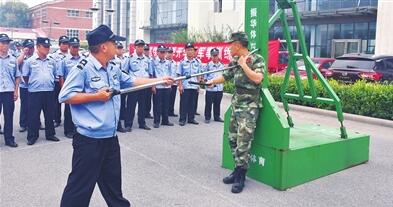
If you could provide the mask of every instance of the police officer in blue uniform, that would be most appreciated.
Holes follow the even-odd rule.
[[[69,54],[67,54],[65,58],[61,61],[60,67],[58,69],[59,82],[61,87],[64,85],[64,81],[66,80],[68,75],[72,69],[76,66],[79,61],[83,58],[81,54],[79,54],[80,42],[79,38],[74,37],[69,39]],[[65,104],[64,113],[64,133],[67,138],[73,138],[76,132],[74,123],[73,123],[69,104]]]
[[[171,91],[169,101],[169,110],[168,115],[173,117],[177,117],[178,115],[174,113],[174,107],[176,98],[177,90],[177,84],[173,84],[171,87]],[[176,72],[177,70],[177,65],[175,61],[174,59],[173,61],[173,52],[174,52],[172,47],[168,47],[167,50],[166,58],[170,65],[172,73],[171,77],[176,78],[177,76]]]
[[[205,123],[210,123],[212,106],[213,104],[214,120],[215,121],[219,122],[223,122],[223,121],[220,116],[220,107],[223,94],[223,84],[218,84],[211,87],[207,87],[206,89],[205,100],[205,109],[204,113],[205,119]],[[224,65],[220,62],[219,55],[220,51],[216,48],[212,48],[210,52],[211,56],[211,60],[206,66],[204,71],[211,71],[218,70],[224,68]],[[216,77],[220,76],[221,74],[219,71],[218,73],[214,73],[206,74],[204,78],[206,82],[207,81],[214,79]]]
[[[16,58],[10,54],[9,47],[11,40],[7,34],[2,33],[0,36],[0,106],[2,106],[4,119],[4,135],[5,145],[12,147],[16,147],[18,146],[13,135],[13,116],[15,104],[14,102],[18,99],[18,93],[20,78],[20,72],[17,65]]]
[[[104,25],[102,25],[88,33],[87,38],[91,54],[87,58],[80,61],[76,67],[69,74],[59,95],[59,101],[70,104],[73,120],[77,127],[77,134],[75,134],[73,141],[73,149],[72,170],[69,176],[61,201],[61,207],[88,207],[96,182],[108,206],[125,207],[130,206],[130,202],[123,197],[121,186],[121,169],[120,148],[116,131],[120,110],[120,96],[112,96],[110,88],[117,89],[134,85],[146,84],[160,80],[166,80],[167,84],[171,84],[173,80],[169,77],[158,79],[134,78],[121,71],[112,60],[115,56],[116,46],[115,41],[124,41],[125,38],[114,35],[110,28]]]
[[[127,103],[127,109],[128,113],[125,122],[125,129],[130,132],[132,127],[135,114],[136,105],[138,102],[138,120],[139,128],[147,130],[151,130],[151,128],[146,125],[145,119],[147,110],[146,99],[148,92],[150,94],[151,88],[146,89],[134,92],[128,94]],[[144,55],[143,51],[145,43],[143,40],[139,39],[134,42],[135,48],[135,52],[128,60],[125,66],[125,71],[127,71],[131,76],[135,77],[146,78],[151,78],[152,74],[151,66],[149,58]]]
[[[28,84],[21,77],[20,85],[19,83],[20,91],[20,108],[19,123],[20,127],[19,132],[23,132],[27,131],[28,119]],[[22,44],[23,48],[20,55],[17,59],[17,60],[20,72],[22,68],[24,63],[24,62],[34,54],[34,47],[35,45],[33,40],[31,39],[27,39],[22,42]]]
[[[55,52],[49,55],[49,57],[53,59],[59,64],[58,67],[60,67],[60,65],[63,59],[68,55],[69,51],[69,37],[65,36],[60,36],[58,40],[59,44],[59,49]],[[54,88],[55,97],[54,95],[55,101],[54,99],[55,106],[54,111],[55,109],[54,116],[54,126],[57,127],[61,124],[61,103],[58,102],[57,98],[59,94],[61,88],[60,85],[59,78],[60,77],[56,76],[55,83],[55,90]]]
[[[152,94],[152,90],[146,90],[146,105],[145,109],[146,109],[145,117],[149,119],[152,119],[153,117],[150,112],[151,112]],[[150,57],[150,48],[149,44],[146,43],[144,46],[144,51],[143,51],[145,56],[149,59],[150,63],[148,64],[151,65],[153,60],[153,59],[154,58]]]
[[[113,60],[120,69],[124,72],[128,74],[128,72],[126,72],[124,68],[128,58],[124,57],[124,48],[123,44],[119,41],[117,42],[116,43],[116,48],[117,46],[115,58]],[[117,131],[120,132],[124,133],[127,132],[122,126],[122,120],[124,121],[127,113],[126,106],[127,94],[121,94],[120,117],[119,122],[117,127]]]
[[[25,82],[28,83],[28,124],[27,145],[33,145],[39,137],[40,113],[42,109],[44,113],[45,123],[45,135],[47,140],[54,141],[60,141],[55,135],[55,132],[53,119],[54,115],[54,98],[55,78],[57,74],[57,63],[52,59],[48,57],[51,44],[49,38],[38,37],[37,42],[36,53],[24,62],[22,69],[22,74]]]
[[[174,126],[174,124],[170,122],[168,117],[169,107],[169,101],[171,89],[171,86],[159,85],[153,87],[153,102],[154,124],[154,128],[159,128],[161,121],[161,125]],[[172,69],[169,61],[167,61],[165,57],[167,48],[162,44],[157,47],[157,58],[152,61],[153,77],[158,78],[168,76],[172,76]]]
[[[186,122],[193,124],[199,124],[195,119],[195,107],[196,99],[199,87],[198,85],[194,85],[189,83],[189,81],[200,82],[201,77],[195,77],[178,82],[178,89],[181,95],[180,100],[180,110],[179,125],[184,126]],[[186,53],[186,57],[179,63],[177,70],[177,76],[186,76],[196,74],[201,72],[201,66],[199,62],[195,58],[195,51],[196,49],[192,43],[187,43],[185,46]]]

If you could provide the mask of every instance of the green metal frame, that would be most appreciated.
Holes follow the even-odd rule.
[[[276,0],[280,8],[276,12],[269,20],[269,28],[273,26],[276,20],[280,19],[282,25],[284,37],[286,39],[289,56],[288,66],[286,71],[283,85],[281,86],[280,95],[283,103],[284,109],[287,115],[287,119],[289,126],[293,127],[294,125],[293,121],[289,113],[288,99],[300,100],[309,102],[329,104],[335,106],[340,126],[341,138],[347,139],[348,137],[346,130],[343,123],[344,119],[343,115],[341,102],[339,98],[322,75],[309,56],[305,40],[300,17],[296,3],[294,0]],[[302,54],[296,54],[292,44],[290,44],[292,40],[289,29],[287,18],[285,12],[286,9],[290,9],[292,12],[297,34],[299,41]],[[311,95],[305,95],[305,94],[297,66],[296,61],[301,59],[304,61],[310,91]],[[313,77],[314,73],[321,83],[324,89],[329,94],[329,98],[322,97],[318,97]],[[299,94],[292,94],[286,92],[288,88],[290,75],[292,70],[294,71],[295,82]]]

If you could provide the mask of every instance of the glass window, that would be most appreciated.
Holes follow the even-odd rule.
[[[354,29],[353,28],[354,24],[342,24],[341,27],[341,38],[344,39],[353,39],[353,38]]]
[[[67,29],[67,35],[69,38],[73,37],[77,37],[78,39],[79,35],[79,30],[69,29]]]
[[[358,0],[341,0],[342,5],[341,8],[352,8],[357,6]]]
[[[77,10],[76,10],[71,9],[67,10],[67,16],[72,17],[80,16],[79,15],[79,11]]]
[[[393,59],[386,59],[384,60],[385,64],[387,70],[393,70]]]
[[[354,38],[357,39],[367,39],[368,37],[368,24],[367,22],[365,23],[355,23],[355,27]]]
[[[90,11],[86,11],[85,16],[85,17],[90,18],[92,18],[93,14],[94,13]]]
[[[331,67],[334,68],[340,68],[355,69],[359,68],[366,69],[373,69],[375,65],[375,63],[373,60],[357,59],[348,59],[343,58],[339,59],[335,59],[337,60],[333,63]]]

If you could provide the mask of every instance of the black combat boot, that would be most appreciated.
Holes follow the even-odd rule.
[[[237,175],[235,178],[235,180],[232,186],[231,192],[234,193],[238,193],[242,192],[243,189],[245,184],[244,185],[245,180],[246,172],[247,174],[247,169],[239,168]]]
[[[233,184],[235,180],[235,178],[239,169],[239,167],[236,167],[233,172],[229,175],[227,177],[223,178],[223,182],[226,184]]]

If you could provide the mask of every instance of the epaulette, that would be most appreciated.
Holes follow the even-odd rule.
[[[113,60],[110,60],[109,63],[113,65],[117,65],[116,64]]]
[[[86,59],[82,59],[78,64],[76,67],[81,70],[83,70],[83,69],[86,65],[88,61]]]
[[[122,72],[128,75],[130,74],[126,71],[122,70],[121,70]]]

